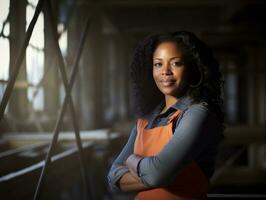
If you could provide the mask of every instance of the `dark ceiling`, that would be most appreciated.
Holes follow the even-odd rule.
[[[105,14],[120,31],[135,37],[141,37],[152,32],[183,30],[189,30],[197,33],[204,37],[208,37],[211,43],[228,43],[232,42],[239,43],[244,42],[265,41],[266,30],[265,26],[266,18],[266,0],[210,0],[188,0],[184,1],[172,0],[152,0],[102,0],[97,3],[104,9]]]

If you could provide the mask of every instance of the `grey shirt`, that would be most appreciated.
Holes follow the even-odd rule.
[[[149,187],[158,187],[167,185],[171,183],[177,173],[187,164],[193,160],[199,165],[206,177],[210,178],[214,171],[214,167],[217,151],[217,147],[222,138],[223,128],[216,115],[209,105],[205,102],[197,103],[195,104],[190,97],[184,97],[174,104],[165,112],[161,114],[160,113],[164,105],[161,104],[147,117],[148,121],[148,125],[144,128],[147,129],[166,125],[170,116],[178,110],[182,110],[182,114],[178,119],[173,127],[173,137],[157,155],[148,157],[141,159],[138,165],[138,174],[143,184]],[[136,124],[131,131],[128,141],[119,155],[114,161],[108,174],[108,180],[110,187],[114,190],[119,190],[118,183],[119,179],[126,173],[129,171],[125,164],[126,159],[134,152],[134,144],[137,133]]]

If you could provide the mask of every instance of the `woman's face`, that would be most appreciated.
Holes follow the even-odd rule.
[[[155,50],[153,56],[153,77],[156,84],[159,90],[166,96],[178,97],[182,96],[187,82],[185,66],[182,60],[182,52],[179,50],[174,42],[164,42],[159,44]]]

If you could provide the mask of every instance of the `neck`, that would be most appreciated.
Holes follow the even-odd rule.
[[[164,110],[167,110],[168,108],[179,100],[180,99],[173,96],[171,96],[165,95],[165,106]]]

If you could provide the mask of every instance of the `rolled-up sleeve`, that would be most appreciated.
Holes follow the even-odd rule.
[[[137,131],[136,128],[136,124],[132,129],[130,135],[130,136],[126,144],[123,148],[121,152],[115,160],[112,165],[107,177],[108,179],[109,187],[114,191],[119,191],[120,189],[118,185],[118,182],[123,175],[129,171],[125,164],[126,159],[133,153],[134,148],[134,144],[136,136]]]
[[[222,129],[219,121],[214,113],[209,110],[206,104],[194,104],[184,111],[183,115],[179,119],[176,125],[173,137],[171,139],[167,144],[157,155],[149,157],[145,157],[139,162],[138,167],[138,174],[143,183],[147,186],[152,187],[157,187],[169,184],[173,180],[175,176],[180,170],[184,166],[199,155],[207,145],[217,145],[219,139],[222,133]]]

